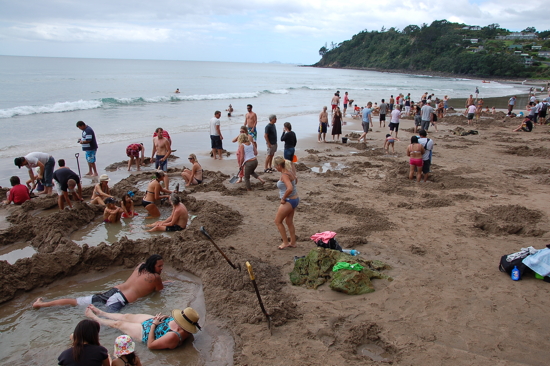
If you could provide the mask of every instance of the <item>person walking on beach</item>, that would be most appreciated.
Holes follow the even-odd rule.
[[[382,126],[382,122],[384,125],[383,127],[387,126],[385,124],[387,111],[389,110],[389,106],[385,101],[384,99],[381,99],[381,102],[379,108],[379,117],[380,129]]]
[[[476,100],[478,99],[479,91],[478,87],[476,86],[475,92],[475,96]]]
[[[89,172],[84,175],[91,176],[98,176],[96,165],[96,154],[98,146],[95,134],[92,128],[84,123],[83,121],[77,121],[76,125],[82,132],[82,138],[77,141],[82,145],[82,149],[85,153],[87,162],[89,167]]]
[[[401,112],[401,107],[400,105],[396,105],[394,110],[391,113],[391,121],[389,125],[390,133],[390,135],[393,135],[393,131],[395,130],[395,137],[397,138],[399,127]]]
[[[58,195],[58,206],[60,210],[64,210],[64,202],[66,202],[69,207],[72,208],[71,201],[69,197],[69,193],[72,193],[74,200],[83,201],[82,196],[82,189],[79,176],[65,165],[65,159],[59,159],[58,162],[59,168],[53,174],[53,178]],[[76,187],[78,187],[78,192],[76,191]]]
[[[212,153],[212,157],[217,160],[217,155],[221,161],[222,159],[223,147],[222,143],[223,137],[220,127],[220,123],[221,111],[215,111],[214,116],[210,121],[210,134]]]
[[[247,127],[248,133],[250,137],[250,141],[257,147],[257,115],[256,113],[252,111],[253,106],[249,103],[247,106],[247,111],[248,111],[245,116],[245,124]]]
[[[424,147],[418,143],[418,136],[411,136],[411,144],[408,146],[406,151],[407,155],[410,159],[409,164],[410,164],[409,179],[412,180],[414,179],[414,173],[416,168],[416,181],[420,183],[421,177],[421,169],[423,165],[422,157],[425,151]]]
[[[181,201],[180,197],[173,193],[170,196],[170,202],[172,206],[172,213],[167,219],[155,222],[146,226],[151,228],[148,232],[161,231],[172,232],[176,231],[180,231],[184,230],[187,226],[188,222],[188,211],[184,204]]]
[[[422,129],[427,131],[428,130],[430,125],[433,121],[434,110],[429,103],[426,103],[421,109],[421,127]]]
[[[368,102],[366,108],[363,109],[362,116],[362,122],[363,134],[359,137],[358,142],[361,142],[362,139],[364,139],[364,142],[367,143],[367,138],[366,138],[372,124],[372,102]]]
[[[391,95],[389,101],[389,107],[388,111],[390,112],[393,111],[394,106],[395,102],[395,100],[393,96],[394,95]]]
[[[282,156],[278,156],[273,159],[273,163],[278,171],[281,173],[280,179],[277,183],[277,187],[279,190],[280,204],[275,219],[275,223],[281,236],[283,243],[277,248],[282,250],[288,247],[297,247],[296,242],[295,227],[293,221],[295,210],[300,201],[296,190],[297,178],[293,169],[290,161],[286,160]],[[288,241],[286,230],[282,221],[285,221],[287,225],[290,238],[290,244]]]
[[[243,134],[248,136],[248,132],[247,127],[246,125],[240,127],[240,131],[238,136],[237,136],[231,141],[234,143],[238,142],[238,147],[236,152],[236,156],[239,170],[238,173],[238,179],[235,183],[241,183],[244,176],[244,169],[241,169],[241,165],[239,162],[241,158],[240,153],[241,155],[241,151],[240,147],[242,143],[240,142],[239,141],[239,137]]]
[[[171,144],[164,134],[164,130],[160,127],[154,132],[158,135],[153,138],[153,148],[151,156],[151,160],[155,160],[155,169],[160,170],[166,173],[167,172],[167,165],[168,159],[171,153]],[[169,178],[167,174],[164,174],[164,187],[167,188],[169,187]]]
[[[129,278],[123,283],[103,293],[76,298],[66,298],[45,302],[42,298],[38,298],[33,304],[33,308],[38,309],[45,307],[72,305],[70,306],[84,306],[92,304],[104,304],[109,312],[118,312],[129,303],[135,302],[138,299],[146,296],[153,292],[162,290],[167,282],[163,282],[160,276],[164,263],[162,256],[153,253],[147,260],[136,267]]]
[[[328,128],[328,117],[327,108],[325,105],[322,112],[319,115],[319,119],[318,138],[318,142],[321,142],[321,135],[322,137],[322,141],[326,143],[326,135]]]
[[[513,96],[509,99],[508,104],[508,116],[511,116],[511,114],[514,108],[516,101],[516,96]]]
[[[277,150],[277,132],[275,124],[277,120],[277,116],[273,114],[269,116],[269,122],[265,128],[264,138],[266,142],[267,148],[267,155],[264,168],[264,173],[270,173],[276,171],[272,167],[272,160],[274,155]]]
[[[339,105],[340,101],[340,97],[338,92],[336,92],[333,97],[331,101],[332,112],[333,114],[335,110]]]
[[[348,93],[346,90],[343,100],[343,106],[344,108],[343,113],[343,117],[347,116],[346,115],[346,112],[349,101]]]
[[[32,180],[36,179],[33,173],[32,168],[40,168],[38,175],[38,180],[42,180],[45,187],[44,192],[46,194],[52,193],[53,185],[53,175],[55,164],[55,159],[50,155],[46,153],[40,152],[35,152],[27,154],[25,157],[19,157],[14,159],[14,164],[19,167],[19,169],[23,166],[27,167],[30,179]]]

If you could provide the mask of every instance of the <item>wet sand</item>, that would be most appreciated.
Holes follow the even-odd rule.
[[[530,277],[516,283],[497,269],[501,256],[531,245],[540,250],[548,243],[550,176],[548,126],[537,126],[532,133],[512,133],[521,119],[485,116],[474,127],[480,134],[461,137],[450,133],[457,125],[468,129],[465,116],[447,116],[438,124],[439,132],[428,135],[435,140],[431,183],[417,183],[407,180],[409,166],[405,151],[412,132],[413,120],[402,119],[395,155],[385,155],[382,147],[387,128],[379,128],[377,116],[367,144],[317,143],[316,138],[299,139],[298,163],[300,204],[295,215],[298,249],[276,250],[281,240],[273,221],[279,203],[275,186],[279,174],[262,174],[266,185],[253,184],[254,192],[246,192],[242,184],[227,183],[236,164],[200,158],[205,170],[205,184],[182,192],[183,203],[198,216],[187,230],[166,237],[145,235],[140,240],[123,239],[110,245],[78,246],[67,236],[92,222],[102,210],[79,204],[75,210],[42,217],[34,216],[37,209],[51,207],[51,199],[41,198],[11,212],[9,230],[0,232],[0,245],[8,246],[25,240],[40,253],[11,265],[0,261],[0,301],[7,307],[26,292],[51,284],[62,285],[76,274],[101,272],[112,266],[131,267],[152,253],[160,253],[174,270],[188,271],[200,278],[204,286],[206,321],[213,321],[234,337],[234,365],[295,365],[300,364],[363,365],[386,361],[398,365],[543,365],[547,363],[546,341],[550,332],[544,321],[550,301],[548,284]],[[381,260],[394,268],[387,273],[394,281],[373,280],[376,292],[352,297],[330,290],[326,284],[314,290],[291,286],[288,275],[293,268],[294,256],[306,255],[315,245],[308,237],[324,230],[335,231],[342,247],[359,249],[363,258]],[[253,263],[260,292],[275,327],[271,336],[246,271],[232,269],[199,230],[202,225],[235,264]],[[149,172],[122,179],[113,189],[118,193],[133,189],[151,176]],[[348,119],[344,135],[361,131],[359,121]],[[113,339],[102,338],[103,343],[110,351]],[[310,168],[324,166],[323,173],[317,173]],[[260,167],[266,154],[260,149]]]

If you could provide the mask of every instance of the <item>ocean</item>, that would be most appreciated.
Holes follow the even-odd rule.
[[[222,133],[224,128],[237,131],[244,120],[247,104],[253,104],[261,129],[266,123],[270,114],[276,114],[281,122],[285,119],[313,121],[313,126],[294,126],[296,132],[315,132],[316,126],[315,117],[325,105],[330,106],[330,100],[335,91],[346,92],[359,105],[365,105],[367,101],[378,102],[393,95],[410,93],[415,102],[426,91],[439,97],[464,98],[479,88],[481,97],[495,97],[525,93],[527,87],[496,82],[486,83],[465,78],[437,77],[356,70],[325,69],[273,63],[265,64],[214,62],[55,58],[0,56],[0,125],[2,132],[0,142],[0,185],[8,185],[9,176],[21,172],[13,164],[13,158],[35,151],[50,152],[65,151],[70,157],[81,151],[77,141],[81,132],[74,126],[80,119],[94,128],[100,146],[98,156],[108,144],[142,142],[150,143],[150,137],[156,127],[162,127],[172,135],[193,136],[192,132],[206,132],[215,110],[225,111],[231,103],[235,109],[232,119],[222,112]],[[190,141],[195,149],[209,150],[209,141],[204,138],[204,142]],[[117,156],[104,163],[118,161]],[[148,144],[145,156],[149,155],[150,148]],[[98,164],[101,171],[107,164]],[[119,157],[125,158],[122,148]],[[180,94],[174,93],[178,87]]]

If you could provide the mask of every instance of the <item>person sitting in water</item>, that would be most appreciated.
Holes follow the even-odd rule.
[[[144,344],[150,349],[173,349],[181,345],[189,335],[197,333],[201,328],[198,322],[200,318],[198,313],[192,307],[187,307],[185,310],[175,309],[171,312],[171,316],[167,316],[160,313],[154,316],[147,314],[119,314],[107,313],[98,309],[94,305],[89,305],[85,311],[85,315],[103,325],[118,329],[135,339],[141,339]]]
[[[180,93],[180,91],[178,87],[175,92],[176,93]]]
[[[185,206],[181,201],[180,197],[173,193],[170,196],[170,202],[173,207],[172,214],[167,219],[162,221],[158,221],[152,224],[147,225],[147,227],[151,227],[153,228],[147,231],[151,232],[156,231],[181,231],[185,229],[187,225],[188,219],[188,212]]]
[[[6,194],[6,201],[4,201],[5,204],[9,204],[13,203],[16,205],[20,205],[29,200],[30,200],[30,196],[28,188],[20,183],[20,178],[17,176],[12,176],[10,179],[10,183],[12,187]]]
[[[170,194],[173,192],[164,188],[160,185],[160,181],[164,180],[165,173],[162,171],[155,171],[155,178],[148,184],[147,188],[146,193],[142,201],[142,205],[146,208],[149,214],[147,218],[160,217],[160,212],[158,208],[154,202],[163,198],[169,198],[169,195],[161,195],[161,192]]]
[[[522,122],[517,128],[512,131],[514,132],[532,132],[533,127],[533,123],[529,117],[526,117]]]
[[[164,263],[162,256],[153,253],[147,260],[136,267],[129,278],[123,283],[103,293],[76,298],[66,298],[45,302],[39,297],[33,304],[33,308],[38,309],[45,307],[72,305],[73,306],[83,306],[93,304],[104,304],[109,312],[117,312],[129,303],[135,302],[139,298],[146,296],[153,292],[162,290],[169,281],[163,282],[160,276]]]
[[[94,188],[90,204],[97,204],[105,206],[104,200],[108,198],[115,198],[110,194],[110,190],[108,186],[109,179],[108,175],[104,174],[100,176],[100,181]]]
[[[198,162],[197,158],[195,154],[190,154],[188,158],[189,162],[193,164],[191,170],[184,168],[181,174],[182,178],[185,180],[186,186],[202,184],[203,180],[203,170],[201,166]]]
[[[100,345],[99,340],[100,323],[94,320],[86,319],[79,322],[75,328],[73,334],[71,335],[72,347],[62,352],[58,358],[58,365],[66,365],[77,366],[81,365],[98,366],[111,366],[111,360],[106,348]]]
[[[116,358],[112,361],[111,366],[142,366],[139,357],[135,353],[135,343],[132,338],[128,335],[122,335],[115,338],[114,350],[114,354]]]
[[[120,203],[120,206],[123,211],[122,216],[124,218],[131,218],[138,215],[139,214],[135,212],[134,204],[132,198],[134,195],[134,193],[130,191],[128,193],[124,194]]]
[[[123,213],[123,209],[117,205],[118,202],[113,198],[108,198],[104,201],[106,205],[103,216],[105,224],[106,223],[119,223],[122,215]]]

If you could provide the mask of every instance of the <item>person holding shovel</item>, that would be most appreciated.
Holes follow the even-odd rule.
[[[278,156],[273,159],[273,165],[281,174],[280,180],[277,183],[277,188],[279,189],[280,203],[275,219],[275,223],[281,235],[283,243],[277,248],[282,250],[288,247],[297,247],[296,242],[295,229],[293,221],[295,210],[300,201],[296,190],[297,178],[290,161],[286,160],[281,156]],[[286,222],[290,236],[290,242],[289,244],[283,221]]]

